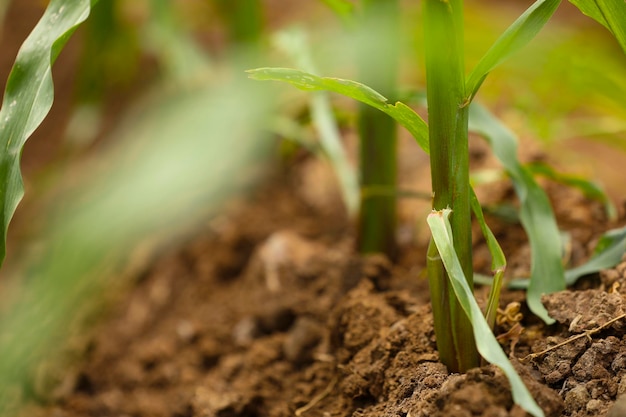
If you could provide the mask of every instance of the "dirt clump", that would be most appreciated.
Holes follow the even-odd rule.
[[[52,399],[32,403],[23,416],[243,417],[248,416],[307,416],[519,417],[527,415],[513,400],[506,378],[498,368],[487,364],[462,375],[450,373],[438,360],[427,286],[419,260],[402,255],[396,264],[381,255],[357,256],[345,217],[330,217],[298,198],[284,184],[261,189],[255,197],[208,223],[206,229],[184,246],[163,254],[141,274],[130,292],[89,335],[85,356],[73,369],[63,391]],[[520,291],[503,291],[502,308],[511,302],[519,302],[524,315],[516,332],[501,341],[512,362],[546,416],[604,416],[620,394],[626,392],[626,345],[624,321],[614,319],[624,314],[623,295],[626,263],[604,272],[583,291],[568,290],[545,297],[543,302],[557,323],[546,327],[528,314]],[[411,253],[423,253],[425,248],[414,245],[403,249]],[[496,225],[495,229],[505,237],[513,231]],[[475,242],[477,254],[484,253],[481,240]],[[501,326],[496,335],[512,330]],[[476,265],[489,263],[479,258]]]

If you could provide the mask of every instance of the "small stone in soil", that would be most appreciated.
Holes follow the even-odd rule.
[[[286,357],[289,361],[299,364],[308,361],[312,359],[312,351],[321,339],[322,335],[322,327],[319,323],[312,319],[307,317],[299,317],[288,334],[283,344],[283,350]]]

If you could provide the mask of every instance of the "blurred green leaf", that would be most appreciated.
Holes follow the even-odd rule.
[[[542,295],[565,289],[565,281],[563,269],[561,262],[561,246],[560,235],[548,197],[535,181],[529,170],[522,166],[517,157],[517,141],[515,135],[486,109],[475,102],[470,107],[470,130],[483,136],[489,143],[494,155],[498,158],[513,181],[514,187],[521,204],[520,213],[520,220],[528,236],[531,248],[531,276],[527,296],[528,305],[532,312],[549,324],[555,321],[548,316],[547,311],[540,300]]]
[[[544,26],[556,10],[562,0],[537,0],[534,4],[523,13],[498,39],[487,52],[468,76],[466,84],[466,90],[470,99],[474,97],[484,80],[490,72],[512,54],[530,42]]]
[[[573,4],[584,14],[594,19],[608,29],[616,39],[626,54],[626,2],[619,0],[568,0]]]
[[[378,109],[389,115],[410,132],[425,152],[429,153],[428,134],[428,127],[422,118],[409,107],[399,101],[393,105],[388,103],[387,98],[374,90],[358,82],[338,78],[320,77],[300,70],[285,68],[260,68],[247,71],[250,77],[257,80],[266,80],[286,82],[306,91],[330,91],[349,97]]]
[[[613,220],[617,220],[617,210],[606,193],[596,184],[591,181],[576,176],[559,173],[547,164],[540,162],[534,162],[525,166],[535,175],[541,175],[554,181],[572,187],[579,189],[586,197],[602,203],[609,219]]]
[[[261,0],[214,0],[213,2],[218,6],[227,22],[230,33],[233,40],[238,43],[253,43],[258,42],[263,32],[263,6]],[[169,7],[173,2],[169,0],[155,0]]]
[[[0,264],[4,259],[6,252],[6,235],[9,223],[24,192],[19,162],[22,149],[27,139],[41,123],[51,108],[54,94],[51,67],[67,41],[79,24],[86,20],[96,0],[51,0],[44,14],[31,33],[22,45],[8,79],[0,113],[0,146],[3,150],[0,154],[0,221],[2,222],[0,244]]]
[[[3,398],[11,397],[13,390],[27,386],[34,369],[42,360],[55,362],[57,352],[83,323],[77,321],[102,300],[102,296],[120,283],[119,267],[139,248],[150,241],[152,246],[170,244],[185,234],[202,227],[208,216],[215,214],[226,197],[242,192],[262,179],[272,142],[262,132],[270,113],[274,109],[272,96],[258,86],[244,79],[216,87],[207,83],[200,84],[195,80],[185,88],[175,88],[170,84],[126,111],[125,118],[108,140],[109,147],[101,149],[90,163],[76,168],[78,182],[68,192],[55,198],[57,205],[46,209],[48,227],[45,231],[45,248],[20,279],[21,288],[13,294],[2,293],[0,319],[0,415],[15,415],[4,409]]]
[[[510,381],[514,402],[535,417],[544,416],[543,411],[536,403],[499,344],[486,321],[474,297],[472,290],[468,285],[461,266],[454,249],[451,228],[448,218],[452,210],[445,210],[431,213],[428,217],[427,221],[439,254],[448,273],[453,290],[463,309],[472,323],[475,341],[479,352],[485,360],[500,367]]]
[[[353,17],[354,8],[354,4],[347,0],[320,0],[325,4],[338,16],[347,24],[352,23]]]
[[[199,46],[190,34],[185,31],[176,13],[175,3],[168,0],[151,0],[151,15],[149,20],[143,28],[143,38],[147,47],[159,60],[166,78],[176,79],[183,83],[190,78],[204,76],[210,73],[212,64],[208,54]]]
[[[341,136],[328,94],[324,91],[318,91],[310,95],[309,99],[312,121],[319,135],[319,141],[324,154],[330,162],[340,185],[344,201],[349,217],[353,218],[358,214],[359,206],[359,183],[356,168],[351,165],[342,145]],[[295,28],[290,30],[281,31],[274,36],[274,42],[294,60],[296,64],[312,74],[316,72],[306,35],[303,30]]]
[[[76,95],[79,102],[84,102],[95,105],[100,103],[107,91],[122,87],[130,88],[139,70],[139,61],[141,57],[137,25],[133,25],[123,19],[120,13],[120,0],[111,0],[104,2],[99,2],[92,10],[90,17],[83,27],[81,41],[81,56],[78,65],[78,73],[75,81]]]
[[[4,25],[4,23],[7,11],[11,3],[11,0],[0,0],[0,28],[1,30]]]

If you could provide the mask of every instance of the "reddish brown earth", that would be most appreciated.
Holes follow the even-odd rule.
[[[313,207],[302,191],[302,180],[318,162],[306,160],[277,174],[276,185],[265,186],[248,199],[234,203],[226,215],[208,221],[204,230],[182,247],[157,255],[138,276],[129,294],[120,296],[108,314],[95,327],[77,337],[76,347],[63,360],[43,365],[31,385],[37,399],[22,416],[150,416],[154,417],[247,416],[522,416],[526,413],[513,403],[505,376],[493,365],[471,370],[466,375],[450,374],[438,361],[423,265],[425,247],[414,240],[404,241],[399,261],[393,263],[381,255],[354,255],[352,233],[332,190],[327,196],[330,207]],[[618,321],[594,334],[585,334],[625,312],[626,263],[580,282],[580,289],[547,296],[544,303],[559,323],[548,328],[525,311],[522,292],[504,292],[502,308],[512,301],[522,302],[521,334],[511,331],[516,322],[503,322],[495,331],[546,416],[603,416],[626,387],[626,323]],[[581,198],[577,192],[550,185],[552,199],[568,204],[556,207],[561,226],[573,235],[572,263],[580,263],[587,255],[594,239],[608,226],[598,205]],[[509,254],[511,269],[519,273],[528,267],[528,247],[520,227],[491,218],[490,223]],[[477,270],[489,264],[483,242],[476,240]],[[584,335],[545,353],[540,352],[577,335]],[[510,189],[502,183],[497,198],[510,194]],[[486,292],[477,289],[479,300]]]
[[[406,202],[401,206],[400,257],[393,262],[380,255],[358,256],[353,252],[353,231],[343,212],[335,187],[322,180],[332,177],[321,163],[308,158],[275,174],[274,181],[234,204],[222,216],[207,220],[205,227],[185,244],[153,256],[135,276],[128,292],[116,295],[103,316],[69,342],[65,355],[40,365],[28,385],[33,397],[21,416],[177,417],[354,416],[425,416],[468,417],[525,416],[513,403],[505,376],[494,366],[483,366],[464,375],[451,374],[438,362],[423,263],[427,233],[424,221],[415,221],[427,211],[428,202]],[[626,387],[626,322],[610,320],[623,314],[626,291],[626,262],[580,282],[576,288],[545,298],[545,304],[558,323],[548,328],[527,312],[521,292],[503,292],[501,309],[520,301],[523,318],[518,322],[503,322],[495,331],[546,416],[604,416]],[[598,204],[584,199],[579,193],[546,182],[561,228],[572,234],[571,266],[585,261],[599,235],[611,227]],[[488,220],[509,258],[509,277],[527,274],[529,267],[529,249],[520,226],[493,217]],[[53,133],[58,139],[68,112],[61,109],[33,140],[25,161],[43,161],[53,143],[36,139]],[[423,156],[406,154],[401,163],[402,180],[409,188],[426,189],[429,183]],[[504,182],[479,191],[482,202],[493,203],[512,200],[512,188]],[[483,240],[475,238],[475,270],[487,273],[489,260]],[[483,145],[473,143],[473,155],[478,166],[488,157]],[[71,87],[72,72],[58,72],[57,85]],[[476,288],[479,300],[485,299],[485,288]]]

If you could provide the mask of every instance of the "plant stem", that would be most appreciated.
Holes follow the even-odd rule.
[[[468,108],[463,101],[465,96],[463,46],[463,0],[424,0],[425,55],[429,120],[429,134],[433,200],[433,210],[452,208],[452,214],[450,218],[455,249],[470,287],[473,283],[469,170],[468,133]],[[463,372],[480,364],[470,322],[460,306],[450,286],[448,278],[435,249],[431,243],[427,261],[437,343],[441,361],[453,372]]]
[[[399,9],[397,0],[366,0],[362,2],[363,8],[359,40],[359,55],[360,81],[385,95],[394,95],[398,62],[397,42],[394,36],[398,22],[398,13]],[[360,182],[362,190],[377,187],[395,189],[397,185],[396,140],[396,125],[393,119],[381,112],[365,104],[359,104],[358,128],[360,137]],[[374,196],[362,193],[357,229],[357,246],[360,253],[382,252],[393,258],[396,251],[395,233],[397,224],[396,205],[396,197],[380,195]]]

